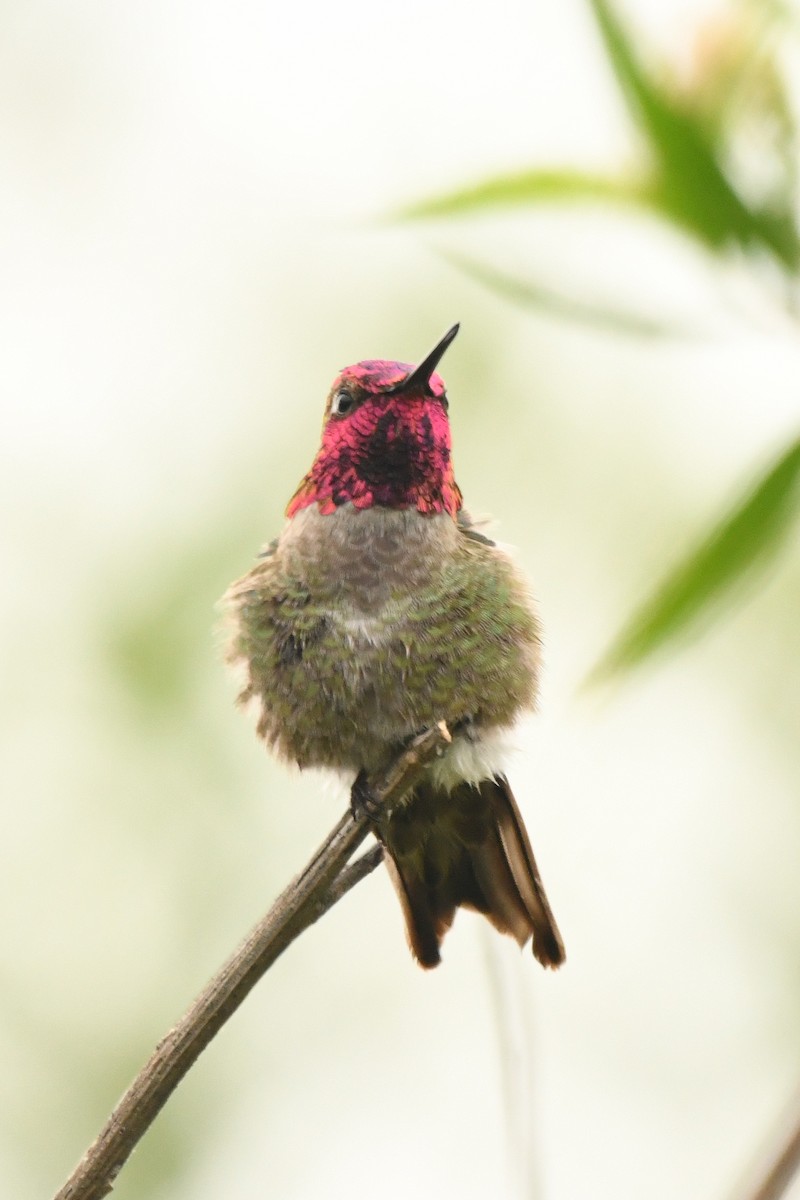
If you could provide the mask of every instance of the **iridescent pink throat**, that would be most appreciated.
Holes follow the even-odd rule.
[[[445,386],[439,374],[433,374],[426,389],[387,395],[386,389],[401,381],[412,368],[407,364],[370,359],[345,370],[336,378],[331,393],[332,398],[345,386],[359,399],[352,411],[341,416],[329,415],[323,428],[322,443],[313,464],[287,507],[287,517],[316,502],[322,514],[329,514],[347,502],[362,510],[376,505],[397,509],[415,508],[424,515],[447,511],[454,518],[463,500],[454,478],[451,460],[451,435],[444,402]]]

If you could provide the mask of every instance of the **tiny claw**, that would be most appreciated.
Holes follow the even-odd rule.
[[[364,815],[372,825],[376,826],[382,813],[383,805],[369,785],[367,773],[362,769],[352,784],[350,802],[353,815],[357,817]]]
[[[452,732],[464,738],[468,741],[473,743],[478,741],[479,735],[474,716],[470,714],[461,719],[453,725]],[[443,753],[446,747],[442,747]]]

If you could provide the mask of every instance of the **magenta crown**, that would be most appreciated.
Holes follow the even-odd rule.
[[[429,354],[417,365],[386,360],[365,360],[342,370],[333,385],[334,389],[345,380],[359,383],[370,391],[379,391],[387,394],[400,393],[423,388],[436,398],[445,394],[445,384],[435,369],[445,352],[456,336],[460,327],[457,322],[440,340]]]

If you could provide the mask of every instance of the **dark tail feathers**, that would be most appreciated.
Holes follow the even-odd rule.
[[[557,968],[565,959],[564,947],[545,892],[521,816],[505,776],[499,776],[476,785],[461,784],[448,793],[423,782],[392,817],[386,834],[387,866],[402,904],[411,951],[424,968],[439,964],[441,943],[459,906],[471,907],[484,914],[500,932],[511,934],[522,946],[532,937],[534,955],[543,966]]]

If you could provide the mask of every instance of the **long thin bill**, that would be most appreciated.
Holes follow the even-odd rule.
[[[461,324],[456,323],[441,339],[433,349],[420,364],[415,367],[405,378],[391,388],[390,392],[401,392],[414,387],[427,386],[442,357],[458,333]]]

